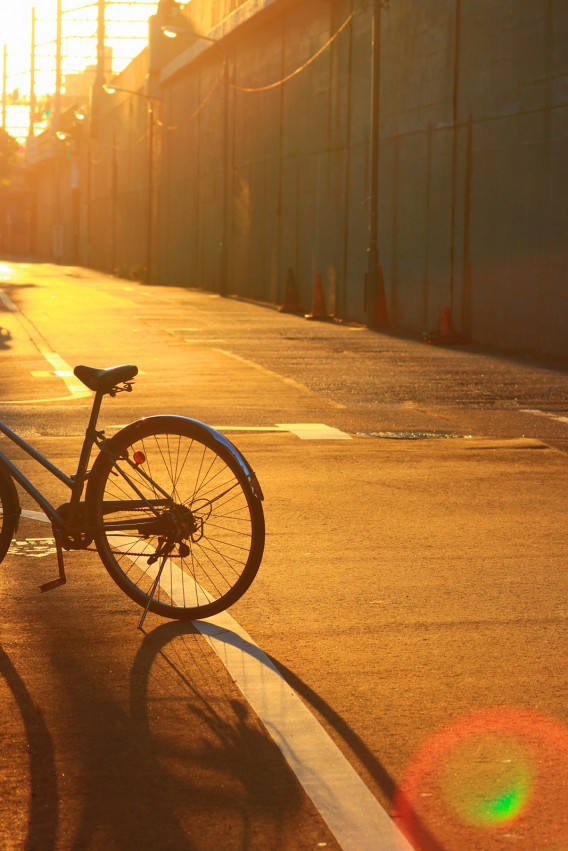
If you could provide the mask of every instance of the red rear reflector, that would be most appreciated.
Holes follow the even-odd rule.
[[[135,451],[133,457],[135,464],[139,465],[145,462],[146,458],[145,454],[141,451]]]

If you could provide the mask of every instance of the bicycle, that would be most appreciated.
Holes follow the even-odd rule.
[[[139,419],[107,438],[97,427],[103,396],[132,391],[137,366],[123,365],[102,369],[79,365],[73,370],[76,377],[95,395],[75,475],[68,476],[1,421],[0,431],[71,490],[69,501],[55,508],[6,455],[0,450],[0,562],[4,558],[19,525],[21,507],[15,481],[37,502],[51,523],[57,552],[58,578],[39,587],[43,592],[66,583],[63,550],[85,550],[93,544],[110,576],[127,595],[145,610],[137,627],[141,630],[149,610],[168,619],[190,620],[214,615],[234,604],[250,586],[261,564],[265,534],[262,491],[254,472],[240,451],[222,434],[202,422],[182,416],[160,415]],[[94,447],[99,451],[89,469]]]

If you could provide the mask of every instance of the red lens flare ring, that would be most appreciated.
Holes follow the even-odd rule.
[[[520,849],[546,848],[552,851],[568,851],[568,728],[552,718],[525,709],[504,707],[483,710],[456,720],[438,731],[423,744],[403,773],[393,801],[393,816],[416,851],[464,851],[469,848],[490,851],[504,848],[507,837],[515,835],[511,846]]]

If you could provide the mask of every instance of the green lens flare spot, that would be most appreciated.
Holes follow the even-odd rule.
[[[525,747],[515,738],[506,734],[488,732],[479,734],[463,742],[458,742],[448,756],[440,776],[440,791],[447,805],[462,822],[471,826],[490,828],[508,824],[522,814],[529,800],[532,791],[534,774],[530,755]]]
[[[527,796],[523,789],[519,788],[515,788],[506,792],[494,800],[488,802],[487,806],[486,815],[491,823],[496,823],[507,822],[514,818],[520,813],[527,798]]]

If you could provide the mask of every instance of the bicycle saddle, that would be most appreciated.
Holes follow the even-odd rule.
[[[74,370],[74,375],[85,385],[94,392],[109,393],[114,387],[123,382],[129,381],[137,375],[139,369],[134,365],[121,365],[103,369],[94,368],[82,365],[77,365]]]

